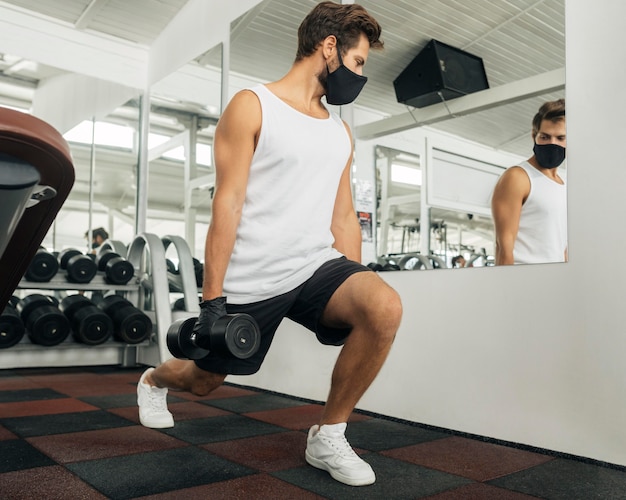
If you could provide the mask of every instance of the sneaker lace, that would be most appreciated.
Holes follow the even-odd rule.
[[[152,388],[148,392],[148,397],[147,401],[150,411],[157,413],[167,411],[166,399],[161,391],[157,389]]]
[[[358,459],[358,455],[354,451],[344,435],[339,436],[331,438],[325,437],[325,440],[330,447],[340,456],[347,459]]]

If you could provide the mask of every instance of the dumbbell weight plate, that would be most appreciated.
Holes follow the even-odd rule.
[[[97,266],[93,260],[85,255],[80,254],[72,256],[68,261],[66,269],[68,282],[77,283],[82,283],[80,284],[89,283],[94,278],[97,272]]]
[[[198,347],[191,340],[194,326],[197,319],[195,316],[187,319],[180,319],[176,321],[169,327],[166,338],[168,348],[172,355],[180,359],[201,359],[205,357],[209,354],[209,350]]]
[[[32,294],[19,301],[16,307],[17,311],[20,315],[21,319],[26,323],[27,319],[34,310],[40,307],[48,306],[57,304],[53,297],[41,294]]]
[[[127,306],[116,310],[112,317],[115,328],[114,334],[117,339],[128,344],[136,344],[149,339],[152,332],[152,322],[148,316],[140,310],[133,306]]]
[[[119,285],[125,285],[131,280],[134,274],[134,266],[128,261],[119,256],[108,260],[105,266],[105,271],[106,281],[109,283]]]
[[[39,250],[34,256],[24,276],[27,280],[35,282],[47,282],[51,280],[59,270],[59,264],[55,256],[46,251]]]
[[[231,355],[240,359],[246,359],[252,356],[258,351],[260,344],[260,331],[258,325],[251,315],[241,314],[228,314],[218,319],[211,328],[211,337],[210,343],[212,350],[227,355]]]
[[[65,270],[71,258],[77,255],[82,255],[82,252],[76,249],[65,249],[59,253],[58,258],[59,263],[61,269]]]
[[[0,315],[0,349],[4,348],[8,348],[20,342],[25,333],[25,327],[19,315],[15,309],[11,304],[7,304],[4,310]]]
[[[91,301],[83,295],[77,294],[75,295],[70,295],[62,299],[60,304],[60,308],[63,313],[71,320],[77,311],[82,308],[93,305]]]
[[[97,307],[92,305],[88,305],[75,312],[72,319],[72,327],[75,339],[78,341],[88,345],[98,345],[107,341],[113,333],[113,324],[111,318]]]
[[[29,337],[33,343],[46,346],[53,346],[62,343],[69,335],[71,328],[68,320],[60,311],[56,306],[48,305],[44,305],[34,310],[29,314],[26,324]]]

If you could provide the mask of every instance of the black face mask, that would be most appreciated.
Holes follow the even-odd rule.
[[[560,145],[554,144],[550,144],[540,145],[535,143],[533,150],[538,163],[541,167],[550,169],[558,167],[564,161],[566,153],[566,149]]]
[[[344,105],[353,102],[359,94],[367,81],[367,77],[356,74],[345,66],[338,51],[338,55],[340,66],[332,73],[328,72],[326,83],[326,100],[328,104],[335,105]]]

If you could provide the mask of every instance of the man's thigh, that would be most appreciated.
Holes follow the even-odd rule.
[[[338,328],[348,326],[354,327],[361,323],[366,323],[379,311],[383,309],[387,301],[394,299],[395,291],[374,272],[355,273],[345,280],[337,289],[330,298],[322,314],[321,321],[326,326]]]

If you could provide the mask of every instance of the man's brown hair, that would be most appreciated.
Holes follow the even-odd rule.
[[[533,137],[536,136],[540,129],[542,121],[547,120],[554,122],[565,120],[565,99],[557,99],[559,100],[546,102],[540,107],[538,112],[534,117],[532,121],[532,133]]]
[[[296,56],[296,62],[313,54],[319,45],[327,36],[334,35],[337,39],[337,46],[340,53],[344,54],[350,49],[357,45],[361,34],[365,34],[369,42],[371,48],[377,49],[383,47],[383,43],[380,39],[381,28],[378,22],[369,14],[365,8],[358,4],[339,4],[329,1],[325,1],[318,4],[303,20],[298,30],[298,48]]]

